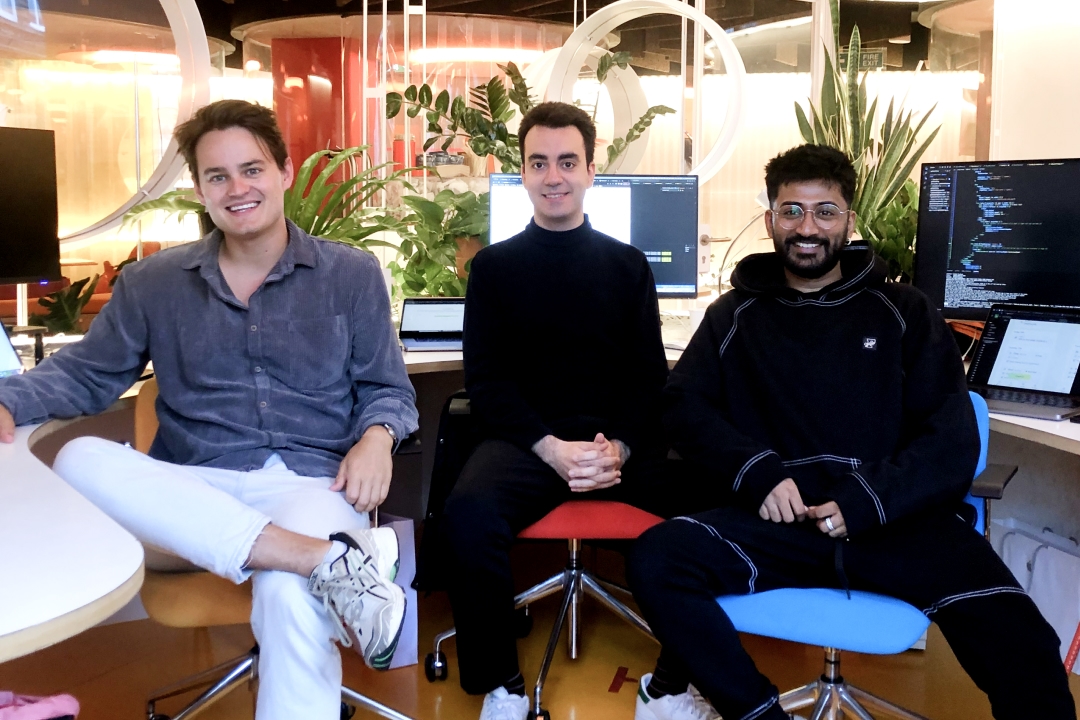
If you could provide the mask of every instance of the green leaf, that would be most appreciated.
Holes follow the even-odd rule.
[[[431,87],[425,83],[419,88],[418,99],[419,104],[425,107],[425,108],[430,107],[433,97]]]
[[[411,103],[417,100],[417,85],[411,85],[405,90],[404,95],[405,99]]]
[[[796,101],[795,106],[795,111],[801,134],[806,143],[811,144],[815,144],[815,139],[814,132],[800,104]]]
[[[613,56],[611,53],[605,53],[599,58],[596,73],[597,79],[601,84],[605,82],[608,73],[614,63]]]
[[[511,81],[511,88],[508,94],[509,100],[516,105],[520,113],[524,116],[536,103],[529,88],[516,64],[512,62],[508,62],[507,64],[498,66],[506,75]]]
[[[460,119],[466,107],[464,99],[460,96],[456,96],[452,101],[450,113],[451,118],[456,122],[460,121]]]
[[[204,206],[195,199],[193,190],[185,189],[166,192],[156,199],[145,201],[132,207],[124,214],[121,227],[126,228],[131,226],[148,216],[162,212],[166,213],[166,218],[175,217],[179,222],[184,217],[190,214],[196,214],[205,210]]]
[[[445,139],[440,149],[445,152],[450,148],[456,138],[451,135]]]
[[[419,113],[423,109],[421,105],[417,104],[409,107],[407,111],[408,118],[415,118]]]
[[[395,92],[390,92],[386,94],[386,118],[391,119],[397,116],[400,112],[402,105],[402,94]]]
[[[423,147],[423,151],[426,152],[439,140],[440,140],[440,136],[436,135],[427,139],[424,143]]]

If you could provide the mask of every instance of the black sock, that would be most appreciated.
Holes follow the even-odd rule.
[[[658,663],[646,688],[647,694],[654,699],[658,699],[666,695],[678,695],[687,692],[689,683],[688,679],[677,675],[667,670]]]
[[[525,685],[523,676],[519,671],[515,676],[503,684],[504,689],[509,693],[521,696],[525,696]]]

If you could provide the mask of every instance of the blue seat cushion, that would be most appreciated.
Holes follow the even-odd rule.
[[[719,597],[716,601],[725,611],[738,631],[806,644],[872,654],[894,654],[909,649],[929,626],[929,620],[920,610],[900,600],[867,592],[852,591],[850,600],[842,590],[818,588],[801,589],[791,588],[768,591],[751,595],[735,595]]]

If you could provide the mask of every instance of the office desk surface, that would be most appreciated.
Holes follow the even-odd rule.
[[[405,352],[403,354],[409,375],[446,371],[463,370],[462,352]],[[666,349],[665,351],[669,367],[673,367],[681,355],[681,351]]]
[[[991,414],[991,430],[997,432],[1058,449],[1076,455],[1080,455],[1080,424],[1067,421],[1050,421],[1009,415]]]
[[[49,424],[17,428],[15,444],[0,444],[0,663],[62,641],[104,620],[120,609],[137,593],[143,581],[143,549],[137,540],[71,488],[30,452],[35,434],[48,433]]]

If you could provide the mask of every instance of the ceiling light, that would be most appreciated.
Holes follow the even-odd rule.
[[[244,62],[244,67],[245,71],[250,72],[259,72],[262,68],[260,61],[256,59],[252,59]]]
[[[85,63],[93,65],[128,64],[136,63],[157,68],[178,70],[180,66],[180,59],[176,54],[141,51],[121,50],[99,50],[87,52],[80,51],[59,53],[56,59]]]
[[[889,38],[888,43],[902,45],[911,43],[911,38],[910,34],[906,35]]]

